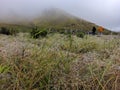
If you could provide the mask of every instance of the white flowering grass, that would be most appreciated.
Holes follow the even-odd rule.
[[[19,33],[16,37],[12,36],[0,35],[0,89],[3,90],[11,90],[15,89],[20,90],[57,90],[61,89],[62,90],[119,90],[120,78],[120,37],[118,36],[106,36],[104,35],[100,37],[94,36],[88,36],[82,39],[72,35],[71,37],[67,36],[68,35],[56,34],[50,34],[45,38],[34,39],[30,38],[29,34],[27,33]]]

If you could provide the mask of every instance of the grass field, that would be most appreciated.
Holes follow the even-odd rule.
[[[44,38],[34,39],[30,38],[29,34],[27,33],[20,33],[16,36],[14,36],[0,35],[0,90],[120,90],[120,40],[120,36],[114,35],[115,36],[107,35],[102,35],[101,37],[95,36],[86,36],[83,38],[79,38],[73,35],[71,37],[67,35],[59,34],[48,34],[48,36]]]

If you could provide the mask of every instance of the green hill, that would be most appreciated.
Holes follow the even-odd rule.
[[[74,16],[69,14],[70,13],[66,13],[66,12],[59,9],[57,9],[53,8],[55,9],[50,9],[43,12],[40,17],[36,18],[37,19],[34,19],[33,23],[37,26],[49,28],[49,29],[54,28],[56,30],[64,30],[62,29],[66,30],[65,29],[69,30],[73,29],[71,30],[78,30],[86,32],[91,31],[94,25],[97,29],[98,25],[95,24],[80,18]],[[103,33],[110,33],[110,32],[109,30],[105,28],[105,32]]]
[[[7,28],[8,29],[12,29],[17,30],[21,32],[29,32],[32,28],[30,26],[17,24],[12,24],[0,23],[0,28],[3,27]]]
[[[57,30],[76,30],[80,31],[78,30],[85,32],[91,31],[93,26],[95,26],[97,29],[98,25],[95,24],[85,20],[79,18],[69,14],[62,10],[54,8],[51,9],[49,9],[42,12],[42,14],[36,17],[31,19],[33,21],[24,21],[24,19],[22,23],[22,21],[18,22],[15,23],[14,18],[13,21],[9,24],[10,23],[6,24],[0,24],[0,27],[4,26],[9,27],[14,27],[18,29],[22,30],[22,31],[31,29],[31,27],[36,26],[49,29],[50,31],[50,29]],[[107,33],[105,34],[112,32],[110,31],[106,29],[105,29],[104,33]],[[20,19],[16,20],[17,21]],[[14,22],[13,24],[11,23]]]

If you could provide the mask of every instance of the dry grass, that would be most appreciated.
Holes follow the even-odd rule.
[[[27,33],[26,34],[20,33],[19,35],[15,37],[11,36],[0,35],[0,90],[119,90],[120,88],[120,37],[118,36],[104,36],[100,37],[94,36],[87,36],[83,39],[79,38],[75,36],[71,36],[71,37],[60,34],[57,34],[49,35],[45,38],[37,39],[31,39]]]

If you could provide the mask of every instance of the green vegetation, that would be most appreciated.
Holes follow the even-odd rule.
[[[11,29],[9,29],[5,27],[1,27],[0,32],[0,34],[10,35],[14,35],[14,36],[18,33],[17,30]]]
[[[0,24],[0,90],[119,90],[120,88],[120,36],[116,35],[108,35],[112,32],[105,29],[102,36],[93,35],[95,36],[84,34],[91,31],[93,26],[98,27],[98,26],[94,24],[84,20],[78,18],[61,11],[57,10],[45,12],[41,17],[34,20],[25,24],[17,23],[17,25],[13,24]],[[105,36],[104,34],[109,34]],[[47,37],[48,38],[42,38]]]
[[[32,29],[32,27],[28,25],[29,26],[23,25],[15,24],[17,25],[13,24],[1,24],[0,22],[0,31],[2,27],[3,27],[10,30],[11,29],[12,29],[18,32],[24,32],[22,33],[30,32]]]
[[[42,29],[35,27],[35,29],[34,27],[30,33],[31,37],[36,39],[40,37],[46,37],[47,35],[47,30],[43,29]]]
[[[120,41],[119,36],[109,36],[102,35],[101,37],[93,36],[87,36],[87,38],[80,38],[75,35],[70,35],[72,34],[67,35],[63,34],[51,33],[47,35],[47,38],[34,39],[30,38],[30,34],[28,33],[19,33],[16,37],[12,36],[2,35],[0,35],[0,89],[3,90],[10,90],[15,89],[20,90],[18,89],[25,90],[60,90],[58,89],[65,90],[67,89],[72,90],[119,90],[120,86],[119,87],[120,81],[119,83],[120,78],[119,76],[120,70],[119,65],[120,67],[120,59],[119,61],[120,55]]]
[[[40,16],[35,18],[35,19],[30,22],[24,22],[23,20],[23,23],[17,22],[17,24],[0,24],[0,27],[12,28],[19,31],[24,32],[29,32],[34,28],[32,27],[37,26],[41,28],[44,28],[52,32],[56,32],[65,33],[71,32],[71,30],[75,32],[76,33],[83,32],[87,33],[91,31],[94,25],[97,29],[98,27],[99,26],[95,24],[85,20],[79,18],[71,15],[61,10],[57,9],[51,9],[53,10],[48,10],[47,12],[47,10],[40,15]],[[105,29],[103,33],[104,34],[109,34],[111,33],[108,29],[104,28]]]
[[[0,65],[0,74],[3,73],[5,73],[9,71],[9,67],[4,65]]]
[[[84,38],[85,34],[83,32],[79,32],[78,34],[77,32],[77,36],[81,38]]]

